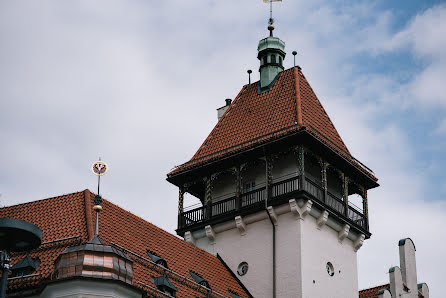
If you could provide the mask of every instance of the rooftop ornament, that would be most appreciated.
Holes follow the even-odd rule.
[[[25,251],[28,252],[40,246],[42,239],[42,230],[35,225],[26,221],[9,218],[0,218],[0,243],[1,257],[0,261],[2,270],[2,278],[0,286],[0,298],[6,297],[7,282],[10,265],[10,252],[21,252]]]

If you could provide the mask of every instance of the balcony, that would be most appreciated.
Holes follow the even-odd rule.
[[[291,199],[303,198],[312,200],[314,204],[320,207],[339,217],[353,228],[355,227],[368,235],[368,223],[367,219],[361,210],[352,204],[346,205],[345,201],[329,192],[325,192],[323,188],[306,177],[303,179],[295,175],[294,177],[281,181],[272,184],[269,188],[270,193],[268,201],[268,206],[275,206],[286,203]],[[244,215],[265,209],[266,188],[263,186],[252,191],[240,194],[239,199],[236,196],[183,212],[178,215],[178,228],[177,232],[181,235],[186,231],[196,229],[205,225],[217,223],[232,219],[238,215]]]

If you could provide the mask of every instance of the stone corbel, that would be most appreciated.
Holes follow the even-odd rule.
[[[186,231],[188,232],[185,232],[184,236],[184,240],[189,243],[195,245],[196,238],[195,240],[195,238],[190,231]]]
[[[317,219],[316,221],[317,225],[317,228],[320,230],[326,223],[328,219],[329,214],[328,211],[324,210],[321,214]]]
[[[341,243],[343,242],[343,241],[347,236],[349,232],[350,228],[351,227],[347,224],[345,224],[339,232],[338,234],[338,238]]]
[[[312,206],[312,201],[310,200],[305,201],[302,207],[300,207],[295,199],[290,199],[289,202],[291,212],[296,216],[296,219],[301,219],[302,221],[311,210]]]
[[[237,227],[239,231],[242,236],[246,235],[247,227],[241,216],[236,216],[235,218],[235,222]]]
[[[358,251],[362,246],[365,239],[365,235],[364,234],[360,234],[354,242],[353,244],[355,252],[356,251]]]
[[[215,242],[216,235],[213,229],[210,225],[206,225],[208,226],[205,226],[205,230],[206,236],[212,244],[213,243]]]
[[[273,207],[272,206],[268,206],[267,208],[267,212],[268,212],[271,218],[274,225],[277,226],[278,224],[278,217]]]

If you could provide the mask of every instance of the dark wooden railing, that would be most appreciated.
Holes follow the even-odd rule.
[[[306,177],[301,186],[299,182],[299,177],[293,177],[282,181],[275,182],[270,186],[271,196],[270,200],[278,199],[282,196],[297,191],[304,191],[323,206],[325,206],[330,210],[344,217],[354,224],[367,230],[368,229],[367,222],[362,212],[349,205],[346,213],[346,205],[343,199],[329,192],[325,192],[321,185],[318,184]],[[179,214],[179,229],[183,229],[205,221],[209,219],[227,215],[241,209],[245,209],[261,203],[265,201],[266,189],[264,186],[257,189],[241,194],[239,200],[235,197],[233,197],[212,203],[206,206],[202,206]]]

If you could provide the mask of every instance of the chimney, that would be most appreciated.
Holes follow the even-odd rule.
[[[226,99],[225,100],[225,106],[221,107],[217,109],[218,119],[219,120],[225,112],[227,108],[231,105],[232,101],[232,99],[228,98]]]

